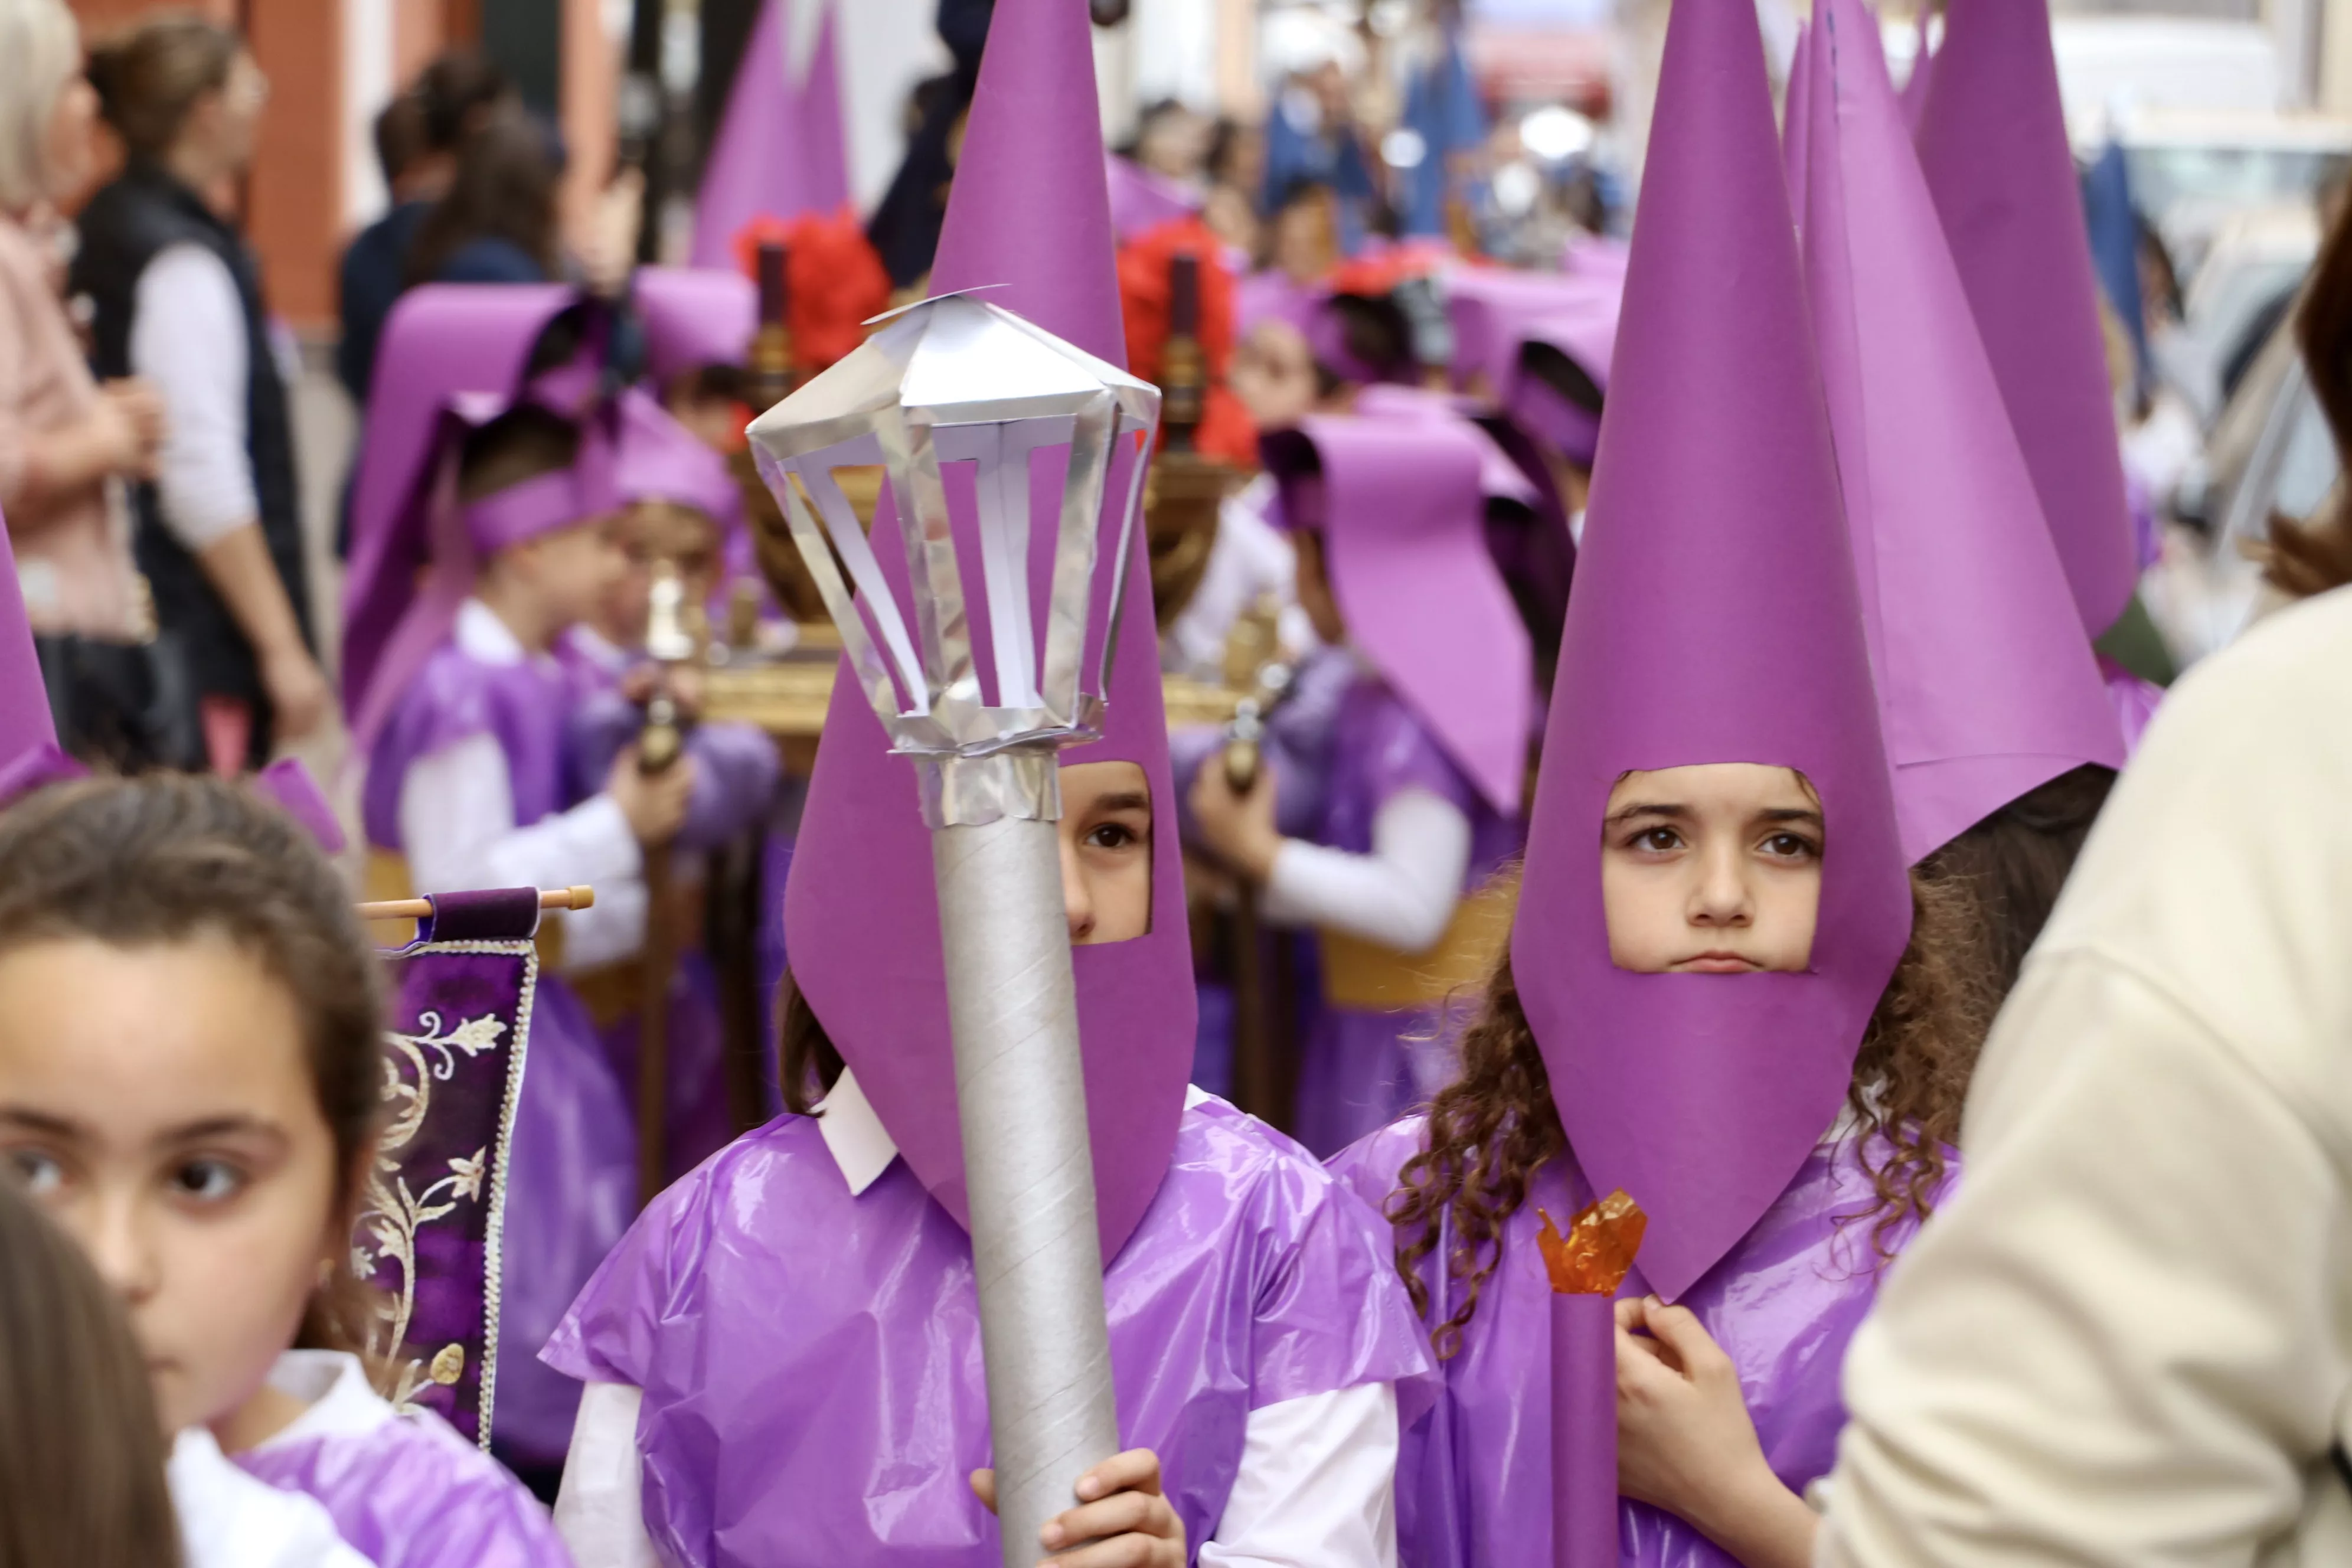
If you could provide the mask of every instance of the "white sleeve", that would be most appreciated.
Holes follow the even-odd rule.
[[[158,458],[157,482],[164,524],[184,547],[195,553],[259,516],[247,447],[248,353],[242,303],[227,267],[212,252],[191,243],[170,246],[151,260],[137,282],[129,351],[131,371],[154,384],[166,410],[166,436]]]
[[[1370,854],[1355,854],[1295,839],[1286,839],[1274,862],[1265,890],[1265,915],[1278,923],[1329,928],[1408,953],[1425,952],[1442,938],[1459,901],[1471,850],[1471,824],[1461,808],[1432,791],[1417,787],[1401,790],[1381,805],[1374,819]]]
[[[641,849],[616,802],[604,793],[527,826],[516,826],[507,757],[493,736],[478,733],[413,762],[402,782],[398,819],[412,885],[422,893],[509,887],[593,886],[597,897],[592,909],[563,913],[565,967],[583,970],[628,957],[642,948],[646,908]]]
[[[168,1458],[166,1477],[187,1568],[375,1568],[372,1561],[343,1541],[324,1506],[309,1493],[278,1488],[247,1472],[223,1455],[211,1434],[199,1426],[181,1432]]]
[[[1381,1382],[1281,1402],[1253,1411],[1246,1420],[1243,1459],[1216,1529],[1197,1552],[1200,1568],[1392,1568],[1398,1563],[1393,1481],[1400,1444],[1394,1386]]]
[[[552,1517],[577,1568],[660,1568],[660,1562],[643,1521],[642,1461],[635,1442],[643,1391],[626,1384],[591,1383],[584,1387]]]

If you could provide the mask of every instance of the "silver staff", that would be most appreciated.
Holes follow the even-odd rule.
[[[1006,1568],[1030,1568],[1045,1522],[1072,1504],[1075,1479],[1118,1448],[1081,1058],[1057,846],[1059,748],[1098,737],[1132,530],[1159,401],[1156,389],[978,297],[950,294],[887,317],[865,344],[752,423],[751,447],[894,751],[914,761],[933,849]],[[884,464],[907,564],[912,628],[833,471]],[[1055,515],[1042,661],[1030,590],[1031,452],[1066,445],[1070,455]],[[982,582],[964,583],[941,464],[971,463]],[[995,703],[985,701],[966,610],[969,585],[987,606]],[[1083,670],[1093,605],[1109,605],[1097,668]],[[1106,516],[1115,454],[1136,454]],[[1113,576],[1107,596],[1093,592],[1104,557]]]

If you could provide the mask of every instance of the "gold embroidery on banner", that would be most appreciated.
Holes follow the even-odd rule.
[[[508,1026],[493,1015],[464,1020],[446,1034],[440,1011],[424,1012],[415,1037],[388,1030],[383,1098],[390,1111],[356,1228],[375,1245],[354,1242],[352,1266],[360,1279],[373,1279],[386,1263],[396,1268],[401,1278],[396,1294],[387,1289],[376,1310],[377,1324],[368,1347],[371,1356],[394,1371],[394,1384],[385,1395],[403,1414],[415,1409],[414,1395],[428,1383],[453,1384],[462,1374],[465,1351],[457,1344],[446,1345],[428,1366],[419,1358],[404,1354],[415,1303],[417,1230],[483,1197],[488,1150],[448,1161],[449,1173],[413,1194],[396,1159],[426,1121],[434,1082],[451,1079],[459,1054],[470,1058],[496,1047]]]

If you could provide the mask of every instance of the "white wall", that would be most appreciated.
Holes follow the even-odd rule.
[[[869,210],[886,190],[904,154],[903,115],[907,93],[917,82],[947,68],[950,58],[935,31],[936,0],[839,0],[838,19],[845,135],[852,195],[862,210]]]

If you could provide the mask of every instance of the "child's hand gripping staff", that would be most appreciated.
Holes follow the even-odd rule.
[[[1612,1299],[1630,1269],[1646,1227],[1646,1216],[1621,1189],[1578,1212],[1563,1236],[1547,1213],[1538,1240],[1553,1289],[1551,1325],[1553,1568],[1612,1568],[1619,1562],[1618,1352]]]

